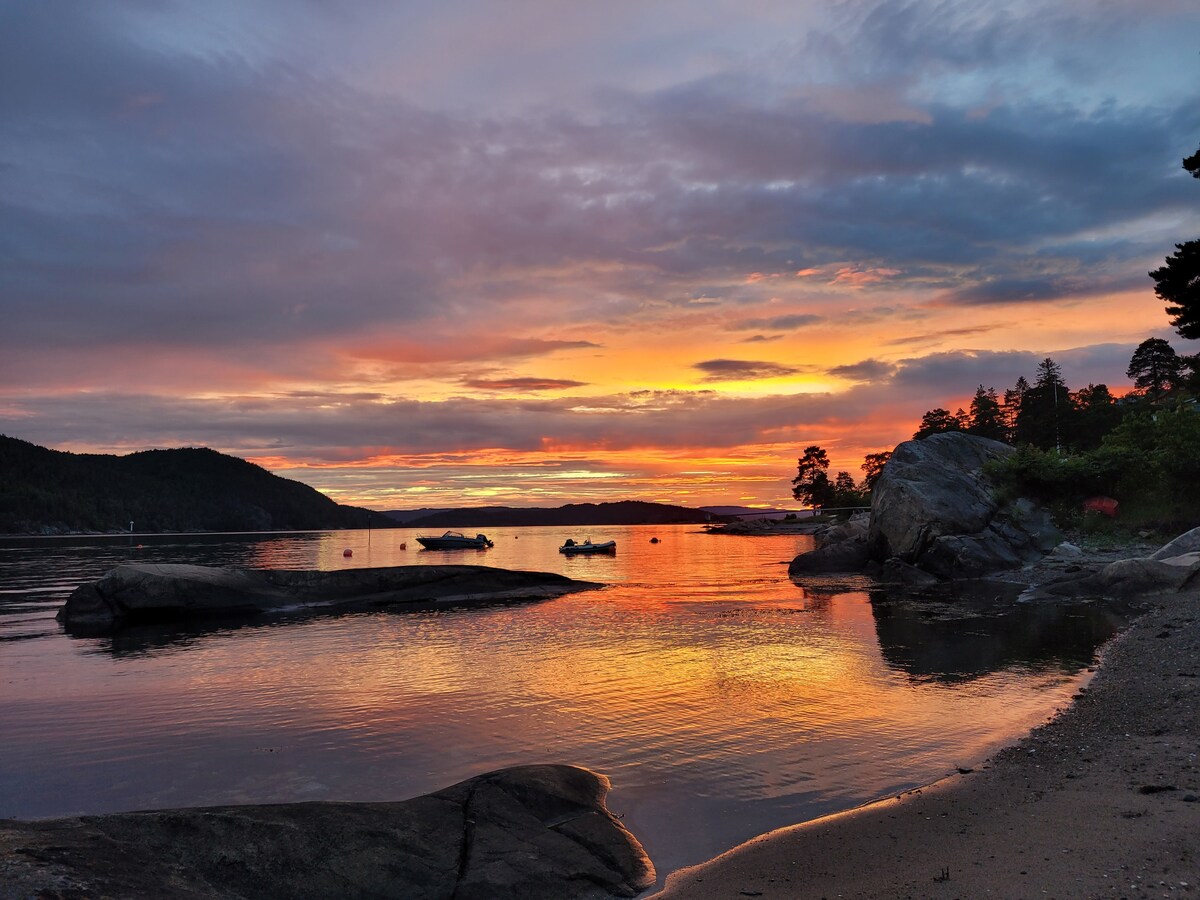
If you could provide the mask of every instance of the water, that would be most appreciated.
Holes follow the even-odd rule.
[[[32,818],[164,807],[313,800],[400,800],[503,766],[536,762],[578,763],[612,777],[609,806],[643,842],[661,874],[702,861],[756,834],[928,782],[961,765],[973,765],[1068,702],[1097,646],[1119,623],[1087,606],[1026,609],[1018,614],[986,595],[928,604],[882,595],[865,580],[789,581],[785,562],[812,545],[802,536],[740,537],[699,533],[690,525],[580,529],[502,528],[488,531],[496,546],[485,552],[418,551],[412,529],[273,535],[155,536],[0,540],[0,817]],[[144,627],[101,638],[66,636],[52,617],[71,589],[128,560],[285,568],[322,568],[454,562],[559,572],[610,586],[537,604],[469,610],[344,615],[269,624],[215,623],[190,628]],[[616,557],[564,557],[556,548],[568,536],[618,541]]]

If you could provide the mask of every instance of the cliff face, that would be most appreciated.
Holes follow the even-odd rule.
[[[126,531],[132,520],[137,531],[247,531],[382,527],[396,524],[381,514],[338,504],[307,485],[278,477],[247,461],[203,448],[155,450],[121,456],[59,452],[0,435],[0,533],[63,533],[75,531]]]

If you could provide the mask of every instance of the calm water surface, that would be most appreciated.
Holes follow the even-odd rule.
[[[419,551],[413,530],[285,534],[0,540],[0,817],[31,818],[163,807],[312,800],[399,800],[502,766],[535,762],[571,762],[605,773],[614,781],[609,806],[643,842],[661,874],[701,861],[759,833],[917,785],[979,760],[1067,703],[1097,645],[1116,624],[1088,609],[1031,610],[1000,616],[986,598],[923,607],[881,595],[865,581],[789,581],[785,562],[811,545],[805,536],[739,537],[699,533],[691,526],[590,529],[504,528],[489,531],[496,547],[483,553]],[[52,615],[76,585],[128,560],[314,569],[455,562],[558,572],[610,586],[533,605],[409,614],[359,614],[274,624],[135,629],[107,639],[64,635]],[[618,541],[618,556],[565,558],[556,551],[565,536]]]

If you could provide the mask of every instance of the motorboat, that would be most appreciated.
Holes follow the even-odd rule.
[[[579,554],[616,554],[616,542],[612,540],[600,543],[593,543],[589,537],[579,544],[572,539],[567,539],[563,545],[559,548],[559,552],[570,555]]]
[[[442,536],[419,536],[415,539],[426,549],[437,550],[473,549],[479,550],[490,548],[494,545],[484,534],[477,534],[473,539],[455,531],[446,531]]]

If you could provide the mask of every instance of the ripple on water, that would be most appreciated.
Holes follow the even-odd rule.
[[[34,817],[152,807],[316,799],[397,799],[433,790],[491,768],[534,761],[584,764],[614,778],[610,805],[645,843],[662,875],[715,854],[760,832],[927,781],[980,756],[1041,720],[1073,693],[1080,662],[1039,644],[1036,634],[998,639],[995,620],[971,621],[969,638],[988,649],[995,664],[961,667],[954,629],[940,630],[901,609],[873,605],[865,592],[828,581],[792,583],[780,563],[808,545],[806,537],[731,539],[675,527],[594,529],[592,540],[618,540],[616,558],[577,560],[556,553],[565,534],[555,529],[490,530],[496,549],[468,558],[398,549],[413,531],[147,538],[13,542],[0,542],[0,722],[0,816]],[[532,605],[401,615],[349,615],[282,624],[165,629],[110,638],[71,639],[60,631],[52,615],[74,585],[126,560],[301,568],[465,562],[556,572],[610,583],[609,587]]]

